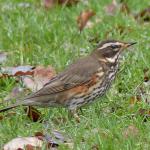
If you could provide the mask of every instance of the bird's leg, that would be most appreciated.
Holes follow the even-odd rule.
[[[73,116],[78,123],[80,123],[80,118],[77,113],[77,109],[72,109],[70,110],[71,116]]]
[[[82,115],[83,115],[83,111],[81,107],[79,108]]]

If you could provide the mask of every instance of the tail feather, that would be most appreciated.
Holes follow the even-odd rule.
[[[15,105],[12,105],[0,110],[0,113],[3,112],[7,111],[20,105],[16,104],[13,104]]]

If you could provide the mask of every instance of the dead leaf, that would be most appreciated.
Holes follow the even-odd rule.
[[[30,76],[26,76],[22,78],[22,80],[25,86],[26,87],[32,91],[34,92],[38,90],[37,87],[37,85],[34,80],[34,77]]]
[[[149,7],[147,8],[146,8],[137,14],[136,13],[135,18],[137,21],[148,22],[150,21],[150,7]]]
[[[112,3],[104,7],[104,9],[106,13],[106,14],[111,15],[115,15],[116,12],[118,8],[118,4],[117,4],[116,0],[112,0]]]
[[[78,0],[44,0],[44,4],[45,8],[49,9],[55,6],[56,5],[62,5],[71,6],[78,3],[80,1]]]
[[[140,108],[138,112],[141,116],[146,116],[144,115],[149,116],[150,116],[150,110],[148,110]]]
[[[52,134],[56,137],[55,138],[62,142],[65,142],[63,143],[67,142],[66,138],[61,134],[63,133],[58,132],[60,131],[55,130],[51,132],[53,133]]]
[[[34,147],[42,147],[43,141],[40,140],[36,137],[19,137],[17,138],[16,138],[12,140],[6,144],[4,146],[3,150],[13,150],[24,149],[24,147],[27,147],[25,146],[30,145]]]
[[[41,150],[41,148],[36,146],[37,147],[30,145],[32,144],[28,144],[23,148],[26,150]],[[20,150],[22,149],[18,149],[16,150]]]
[[[58,0],[58,4],[63,5],[71,6],[78,3],[80,0]]]
[[[4,118],[4,116],[0,115],[0,120],[3,120]]]
[[[144,82],[148,82],[150,79],[149,73],[150,73],[148,68],[146,68],[143,70],[144,74]]]
[[[130,136],[134,137],[138,136],[139,132],[139,129],[134,125],[130,125],[125,129],[124,129],[123,133],[123,137],[126,138],[130,137]]]
[[[5,52],[0,52],[0,64],[6,61],[7,59],[8,54]]]
[[[37,150],[41,150],[43,144],[46,144],[47,149],[57,148],[61,142],[61,144],[63,144],[69,148],[73,149],[73,143],[67,141],[71,141],[69,139],[65,139],[64,135],[63,135],[59,132],[55,130],[55,131],[52,132],[52,135],[47,134],[43,134],[43,132],[37,132],[36,131],[35,136],[31,137],[22,137],[16,138],[12,140],[6,144],[4,146],[3,150],[24,150],[25,147],[28,150],[36,149]]]
[[[10,67],[2,67],[1,69],[0,78],[7,77],[21,76],[28,75],[33,75],[33,69],[36,67],[31,66],[27,65],[29,66],[24,66]]]
[[[28,88],[32,91],[36,91],[39,90],[54,77],[56,74],[55,69],[50,66],[47,67],[39,66],[35,68],[34,71],[33,77],[25,77],[23,78],[23,82],[27,88]]]
[[[83,29],[87,24],[87,23],[91,17],[95,15],[96,13],[92,10],[86,10],[82,12],[81,12],[77,19],[78,29],[79,27],[80,33]]]
[[[130,106],[134,106],[134,104],[138,103],[136,102],[141,102],[142,101],[141,96],[137,95],[136,96],[132,96],[130,99]]]
[[[24,109],[27,114],[28,117],[34,122],[36,122],[40,120],[40,122],[42,122],[41,115],[42,115],[38,110],[31,106],[28,106],[28,107]]]
[[[141,115],[139,116],[143,117],[143,122],[149,121],[148,120],[150,117],[150,110],[148,109],[146,109],[140,108],[138,111],[137,115]]]

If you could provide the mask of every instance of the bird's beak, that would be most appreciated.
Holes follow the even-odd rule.
[[[126,48],[133,45],[137,43],[138,42],[131,42],[129,43],[125,43],[124,47]]]

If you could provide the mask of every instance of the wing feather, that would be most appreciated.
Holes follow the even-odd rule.
[[[96,73],[99,67],[99,62],[94,59],[86,57],[85,59],[78,60],[77,63],[74,64],[70,66],[63,72],[59,74],[48,83],[40,90],[34,93],[28,97],[26,98],[29,99],[41,96],[55,94],[59,92],[63,92],[64,91],[75,87],[80,85],[88,83],[91,79],[93,74]],[[83,64],[84,62],[84,66]]]

